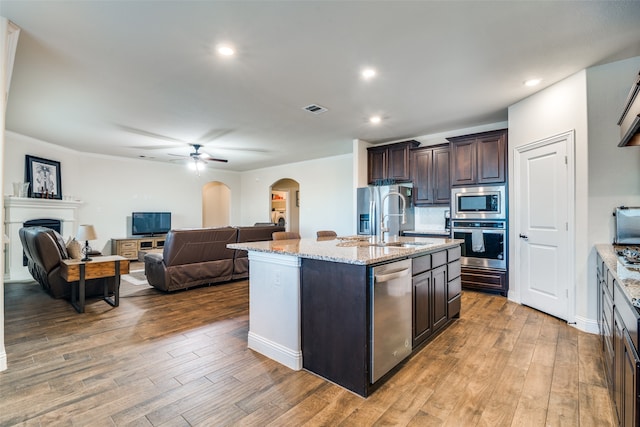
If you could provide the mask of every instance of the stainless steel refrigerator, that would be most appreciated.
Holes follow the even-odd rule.
[[[414,210],[412,196],[412,186],[409,184],[397,184],[395,185],[362,187],[357,189],[357,231],[358,235],[378,235],[383,215],[385,216],[385,225],[389,230],[387,236],[399,236],[401,231],[410,230],[414,230]],[[404,215],[405,223],[402,225],[402,219],[403,203],[401,197],[391,193],[400,193],[404,199]]]

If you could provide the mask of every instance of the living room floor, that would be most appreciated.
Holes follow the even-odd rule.
[[[366,400],[305,371],[293,371],[248,349],[248,281],[242,281],[164,294],[143,283],[122,282],[120,307],[114,308],[96,298],[88,301],[85,314],[77,314],[67,301],[51,299],[37,284],[5,283],[5,339],[9,368],[0,374],[0,424],[121,426],[318,425],[360,425],[499,426],[522,425],[606,426],[615,425],[601,361],[599,337],[581,332],[557,319],[498,296],[466,291],[462,294],[462,317],[410,359],[392,378]]]

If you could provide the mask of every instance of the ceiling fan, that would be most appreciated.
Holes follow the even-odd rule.
[[[204,152],[198,151],[204,146],[201,144],[189,144],[194,148],[194,152],[191,153],[187,156],[169,153],[168,154],[172,156],[187,158],[193,159],[196,164],[199,162],[203,163],[207,163],[207,161],[214,161],[219,162],[228,163],[228,159],[215,158],[208,154]]]

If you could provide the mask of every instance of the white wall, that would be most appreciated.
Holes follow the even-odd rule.
[[[581,329],[588,329],[583,325],[590,324],[586,301],[591,291],[586,286],[586,266],[588,251],[586,233],[588,217],[587,213],[588,175],[587,157],[588,153],[587,105],[586,86],[586,72],[584,70],[535,94],[509,108],[509,164],[513,164],[515,148],[569,131],[574,131],[575,145],[575,216],[569,220],[575,231],[575,238],[573,243],[575,264],[569,267],[574,277],[574,285],[569,285],[570,293],[575,295],[576,304],[570,311],[575,312],[575,320],[582,323]],[[511,273],[509,297],[516,301],[520,301],[520,286]],[[510,223],[515,225],[517,214],[513,206],[515,188],[510,187]],[[511,271],[515,271],[515,244],[511,244],[509,252],[510,258],[509,267]],[[518,232],[513,225],[509,231],[510,242],[516,242]],[[513,181],[513,168],[509,169],[509,180]],[[571,315],[569,321],[574,321]]]
[[[202,227],[218,227],[231,225],[230,216],[230,208],[231,192],[227,185],[219,182],[210,182],[203,187],[202,194],[202,208],[203,216]]]
[[[589,133],[589,156],[588,160],[589,174],[587,243],[589,251],[587,263],[587,277],[589,293],[588,304],[588,314],[596,319],[596,288],[595,253],[594,244],[612,243],[614,235],[614,220],[612,213],[616,206],[640,206],[640,147],[617,147],[620,137],[620,129],[617,124],[629,91],[637,76],[640,69],[640,56],[630,59],[587,69]]]
[[[589,238],[590,244],[612,243],[614,235],[614,223],[612,213],[615,207],[624,205],[629,206],[640,206],[640,147],[617,147],[620,137],[620,129],[617,123],[621,115],[623,106],[632,84],[640,69],[640,57],[630,59],[587,69],[589,113]]]
[[[355,228],[353,201],[354,189],[352,166],[353,155],[343,155],[261,169],[242,173],[242,195],[241,218],[243,225],[270,221],[270,186],[280,179],[287,178],[297,181],[300,185],[299,232],[303,238],[315,238],[317,229],[333,229],[340,235],[354,234]]]
[[[640,206],[640,148],[617,148],[620,133],[617,124],[625,99],[640,68],[640,57],[584,70],[514,105],[509,108],[509,163],[513,164],[513,152],[516,147],[570,130],[575,130],[575,203],[576,211],[574,220],[575,234],[575,262],[573,268],[575,279],[575,317],[578,327],[585,330],[593,329],[597,318],[597,287],[595,281],[595,260],[594,243],[612,243],[613,233],[612,211],[614,207],[623,204]],[[510,298],[512,290],[516,292],[514,299],[519,300],[518,283],[510,282]],[[514,245],[510,245],[511,268],[513,268]],[[512,228],[509,239],[513,242],[518,231]],[[511,216],[518,215],[512,209]]]
[[[78,213],[79,223],[89,223],[95,226],[99,239],[91,244],[94,248],[110,254],[110,239],[130,236],[130,216],[133,211],[171,211],[173,228],[202,226],[202,189],[209,181],[221,181],[231,189],[231,223],[239,223],[240,213],[240,173],[216,171],[208,168],[199,175],[184,166],[151,161],[81,153],[11,132],[7,132],[3,173],[5,195],[12,194],[12,181],[24,181],[25,154],[60,161],[62,195],[71,195],[84,202]]]

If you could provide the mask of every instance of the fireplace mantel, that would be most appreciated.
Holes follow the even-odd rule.
[[[22,247],[18,232],[25,221],[37,219],[56,219],[61,221],[61,235],[67,237],[75,234],[77,219],[77,211],[83,202],[79,201],[51,199],[42,199],[4,196],[4,233],[9,237],[9,241],[5,248],[5,281],[14,281],[33,280],[27,269],[22,264]]]

